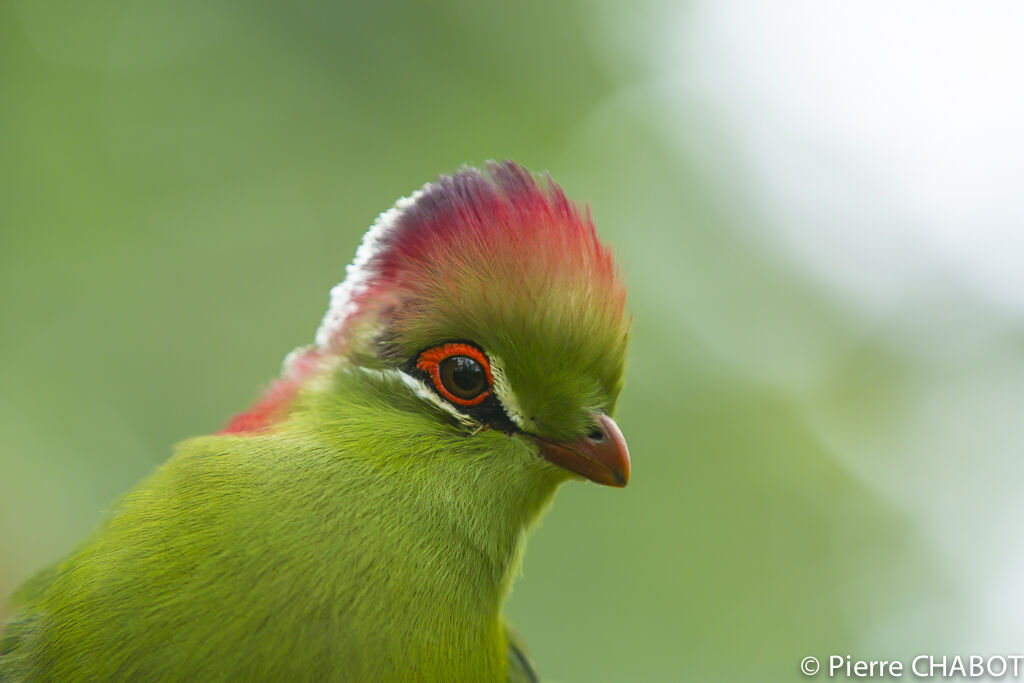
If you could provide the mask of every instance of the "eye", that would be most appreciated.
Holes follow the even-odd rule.
[[[492,378],[489,363],[485,355],[477,347],[464,343],[449,343],[423,351],[418,358],[416,366],[430,377],[437,392],[453,403],[466,406],[478,405],[491,393]]]
[[[485,372],[482,365],[474,359],[467,356],[451,356],[439,363],[439,370],[440,380],[444,388],[459,398],[466,400],[472,400],[482,393],[487,388]]]

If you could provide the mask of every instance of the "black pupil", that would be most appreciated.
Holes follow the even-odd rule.
[[[481,393],[485,387],[485,375],[483,367],[474,359],[464,356],[454,356],[442,361],[440,367],[442,380],[449,391],[461,398],[472,398]]]

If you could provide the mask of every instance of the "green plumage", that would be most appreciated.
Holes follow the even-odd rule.
[[[569,473],[538,459],[522,441],[491,430],[468,438],[435,419],[402,385],[374,373],[338,371],[331,387],[304,396],[291,418],[271,435],[254,437],[213,436],[186,441],[163,467],[123,498],[99,529],[73,555],[26,586],[18,597],[24,608],[0,642],[0,671],[4,680],[233,680],[503,681],[508,667],[507,641],[500,618],[501,601],[518,567],[525,532]]]
[[[553,186],[543,191],[519,166],[491,166],[489,178],[470,168],[427,187],[405,213],[384,213],[364,242],[374,248],[343,285],[339,314],[329,313],[316,346],[299,351],[267,399],[222,434],[184,441],[170,460],[116,503],[96,531],[66,558],[28,582],[13,598],[20,611],[0,637],[0,681],[189,680],[278,680],[491,682],[536,680],[522,648],[509,636],[500,611],[521,562],[526,534],[549,504],[558,485],[577,474],[619,487],[628,479],[628,450],[609,414],[619,394],[628,332],[620,283],[590,224]],[[474,368],[458,385],[439,385],[441,358],[424,351],[458,350],[461,368]],[[479,403],[460,402],[454,394],[483,381]]]

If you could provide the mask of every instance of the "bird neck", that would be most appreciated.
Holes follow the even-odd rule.
[[[415,639],[425,633],[454,642],[468,633],[490,632],[503,644],[500,610],[520,564],[526,534],[541,515],[568,474],[537,457],[526,439],[493,431],[467,434],[423,407],[422,401],[385,374],[339,372],[328,390],[305,394],[288,430],[304,439],[315,434],[317,445],[313,450],[321,460],[317,484],[334,501],[330,524],[337,527],[335,552],[341,574],[359,574],[359,593],[388,604],[411,617],[394,625],[404,632],[392,634],[389,640]]]

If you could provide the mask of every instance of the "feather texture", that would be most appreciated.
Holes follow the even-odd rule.
[[[520,565],[526,535],[570,473],[540,457],[534,436],[574,439],[591,429],[594,411],[611,411],[619,392],[629,325],[623,314],[623,289],[608,251],[599,243],[589,217],[572,205],[552,182],[542,189],[520,166],[490,165],[487,176],[470,168],[428,186],[387,213],[372,228],[317,335],[317,344],[291,354],[282,377],[253,408],[234,419],[222,433],[182,442],[169,461],[115,504],[95,532],[71,554],[33,579],[14,597],[20,611],[0,638],[0,681],[176,680],[533,681],[537,677],[502,622],[501,607]],[[469,407],[443,400],[421,377],[405,372],[425,348],[467,339],[489,358],[486,377],[519,426],[503,431],[475,423]]]
[[[504,680],[508,663],[499,605],[518,567],[524,535],[567,474],[540,460],[520,440],[489,431],[469,440],[423,412],[421,402],[385,376],[340,370],[330,391],[304,395],[286,423],[266,435],[203,437],[186,442],[155,475],[124,497],[97,531],[78,550],[21,593],[24,611],[9,629],[0,648],[0,671],[7,680],[234,680],[461,681]]]

